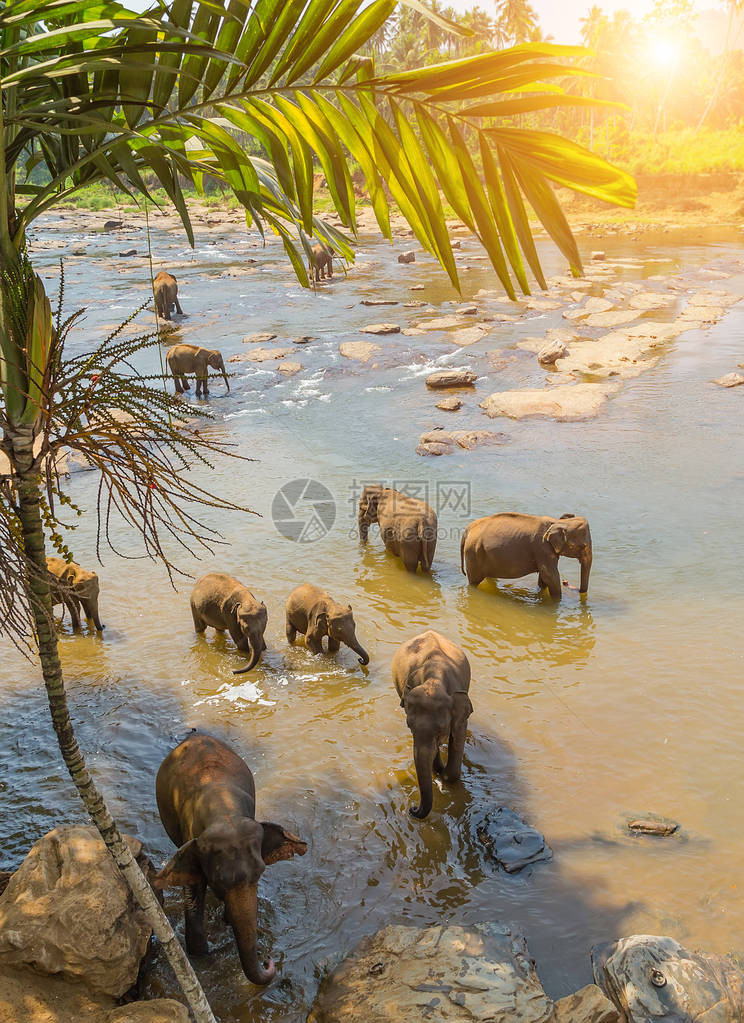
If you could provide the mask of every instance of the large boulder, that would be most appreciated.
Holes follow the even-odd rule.
[[[353,953],[324,981],[306,1023],[392,1023],[425,1019],[428,1023],[494,1021],[501,1023],[544,1023],[551,1017],[552,1003],[543,990],[523,935],[517,929],[497,924],[481,924],[470,930],[459,926],[409,927],[392,925],[363,940]]]
[[[573,994],[560,999],[554,1003],[554,1014],[549,1023],[618,1023],[620,1016],[618,1009],[610,1002],[599,987],[595,985],[588,985]]]
[[[483,445],[495,445],[504,443],[509,439],[506,434],[485,430],[462,430],[446,431],[440,428],[436,428],[421,435],[416,451],[420,455],[441,455],[454,453],[462,449],[468,451]]]
[[[688,951],[670,936],[634,935],[613,943],[592,947],[591,955],[595,981],[623,1014],[628,1023],[645,1023],[649,1020],[671,1023],[693,1023],[704,1019],[708,1023],[739,1023],[744,1013],[744,975],[728,957]]]
[[[36,842],[0,897],[0,965],[15,967],[27,966],[43,974],[59,975],[68,980],[84,982],[90,991],[120,997],[134,985],[151,933],[142,913],[97,831],[86,827],[56,828]],[[144,869],[149,866],[138,839],[125,837],[133,854]]]
[[[552,418],[558,421],[573,421],[593,418],[602,410],[609,396],[616,388],[611,385],[585,383],[573,385],[565,385],[541,390],[535,389],[514,390],[495,392],[481,402],[480,406],[492,418],[503,416],[516,419],[529,418]]]
[[[474,385],[478,377],[476,373],[468,369],[455,369],[438,371],[429,375],[426,379],[426,385],[431,388],[435,389],[457,387],[468,387]]]

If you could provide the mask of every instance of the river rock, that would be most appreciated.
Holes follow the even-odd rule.
[[[714,381],[714,383],[722,387],[727,388],[735,387],[744,384],[744,375],[736,372],[732,372]]]
[[[546,366],[553,365],[559,359],[563,358],[568,353],[568,349],[564,342],[557,340],[553,340],[544,345],[537,354],[538,361],[541,365]]]
[[[426,379],[426,385],[431,388],[443,388],[473,386],[478,377],[476,373],[468,369],[463,369],[459,370],[446,370],[438,371],[429,375]]]
[[[301,371],[303,367],[301,363],[287,360],[288,361],[282,361],[277,367],[277,371],[287,377],[292,376]]]
[[[371,324],[360,328],[361,332],[376,335],[388,335],[400,333],[401,329],[400,325],[392,323],[381,323],[377,324]]]
[[[436,407],[442,410],[449,411],[456,411],[462,408],[463,403],[461,399],[453,395],[451,395],[442,399],[436,403]]]
[[[435,429],[422,434],[416,449],[416,453],[422,456],[452,454],[459,449],[470,450],[483,445],[504,444],[508,439],[507,435],[486,430],[472,430],[446,431],[442,429]]]
[[[355,950],[322,984],[306,1023],[395,1023],[424,1020],[428,1023],[491,1021],[502,1023],[547,1023],[552,1006],[541,985],[523,935],[517,928],[486,922],[469,929],[457,926],[416,927],[390,926],[362,940]]]
[[[477,315],[478,311],[478,306],[474,304],[464,304],[456,307],[456,313],[461,316],[464,315]]]
[[[175,1000],[162,998],[146,1001],[135,1002],[115,1009],[107,1015],[105,1023],[189,1023],[190,1017],[186,1006]]]
[[[274,333],[265,332],[261,333],[257,333],[246,336],[242,339],[244,344],[251,344],[255,343],[260,344],[265,344],[273,340],[278,336]]]
[[[495,810],[487,811],[476,829],[478,837],[492,859],[509,873],[514,873],[533,863],[552,858],[552,851],[541,834],[537,830],[526,823],[513,809],[506,807],[499,807]]]
[[[641,314],[641,310],[609,310],[611,311],[593,313],[585,318],[583,322],[583,326],[594,327],[615,327],[629,323],[639,318]]]
[[[344,357],[366,363],[377,352],[381,350],[381,346],[368,342],[344,342],[339,347],[339,352]]]
[[[416,291],[425,290],[426,285],[422,284],[417,284],[409,287],[410,292],[411,291]]]
[[[136,249],[130,249],[124,250],[119,252],[118,254],[120,258],[136,256],[137,253]]]
[[[399,304],[397,300],[379,299],[362,299],[360,304],[364,306],[376,306],[395,305]]]
[[[88,253],[84,246],[78,246],[70,250],[71,256],[84,256]]]
[[[618,1023],[620,1014],[618,1010],[597,985],[591,984],[570,995],[558,1000],[554,1004],[551,1023]]]
[[[629,830],[636,833],[663,837],[674,834],[679,828],[679,824],[674,821],[666,820],[650,817],[638,818],[628,821],[627,825]]]
[[[606,259],[605,251],[601,250],[591,252],[591,257],[590,257],[592,261],[602,261]]]
[[[479,325],[470,327],[463,328],[451,331],[447,337],[447,341],[451,342],[461,347],[466,347],[476,343],[483,339],[489,333],[491,328]]]
[[[629,304],[631,308],[645,310],[654,310],[666,307],[676,301],[676,296],[654,291],[648,291],[635,294],[630,298]]]
[[[102,231],[107,232],[117,230],[123,225],[118,221],[109,220],[104,222],[102,226]]]
[[[143,915],[95,828],[64,827],[54,829],[35,843],[0,898],[0,964],[14,967],[27,966],[41,973],[61,975],[64,979],[84,981],[89,990],[120,997],[134,984],[151,934]],[[147,869],[147,859],[137,838],[125,837],[133,854]]]
[[[608,384],[584,383],[573,385],[563,385],[542,390],[534,389],[514,390],[495,392],[479,404],[491,418],[503,416],[516,419],[536,417],[541,418],[551,418],[557,421],[574,421],[592,418],[599,414],[616,387]]]
[[[273,349],[258,347],[247,353],[232,355],[227,361],[231,363],[248,361],[262,363],[262,362],[282,359],[293,352],[293,348],[283,347],[279,347]]]
[[[740,1023],[744,1009],[744,975],[728,957],[688,951],[670,936],[633,935],[615,942],[592,947],[591,958],[595,981],[625,1016],[628,1023],[646,1023],[650,1020],[672,1023],[693,1023],[704,1019],[709,1023]]]
[[[414,250],[410,250],[400,253],[397,258],[399,264],[407,264],[415,262],[416,257]]]
[[[310,343],[318,339],[317,337],[308,335],[303,335],[297,337],[293,339],[293,343],[298,345],[302,345]]]
[[[463,327],[467,326],[467,321],[463,321],[460,316],[443,316],[425,320],[418,321],[412,325],[417,328],[430,331],[441,330],[447,330],[458,327]]]

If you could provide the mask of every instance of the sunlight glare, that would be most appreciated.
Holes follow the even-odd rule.
[[[658,38],[652,42],[651,52],[652,58],[655,64],[661,68],[668,68],[676,61],[679,52],[679,48],[675,41],[668,38]]]

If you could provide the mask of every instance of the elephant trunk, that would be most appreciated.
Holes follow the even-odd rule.
[[[365,665],[369,664],[369,655],[356,639],[348,645],[358,656],[360,664]]]
[[[220,359],[220,366],[222,373],[226,386],[227,391],[230,392],[230,387],[227,373],[223,359]]]
[[[363,542],[367,542],[369,524],[366,518],[363,514],[359,514],[358,525],[360,540]]]
[[[98,632],[103,631],[104,627],[100,620],[98,609],[97,602],[81,601],[84,613],[87,619],[91,619],[94,623],[95,627]]]
[[[246,638],[248,649],[251,655],[249,664],[245,667],[234,671],[233,674],[237,675],[245,673],[253,669],[258,662],[262,651],[262,643],[260,637],[257,642],[252,642],[250,638]]]
[[[418,742],[414,739],[414,759],[420,793],[420,806],[410,808],[410,814],[419,820],[427,817],[431,811],[433,803],[433,764],[436,751],[436,741]]]
[[[580,583],[580,592],[585,594],[588,590],[589,578],[592,565],[592,553],[590,551],[580,559],[581,570]]]
[[[251,982],[261,985],[267,984],[274,978],[276,970],[274,962],[269,958],[261,965],[258,959],[256,946],[257,936],[257,884],[242,883],[226,892],[225,902],[228,918],[234,932],[242,967],[245,975]]]

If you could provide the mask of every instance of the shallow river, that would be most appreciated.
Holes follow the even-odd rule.
[[[542,382],[534,355],[514,349],[514,341],[563,323],[559,309],[503,324],[473,348],[456,351],[441,334],[384,337],[376,367],[340,358],[339,342],[364,338],[359,326],[388,319],[405,326],[421,312],[399,306],[364,308],[361,298],[423,299],[446,312],[458,298],[427,258],[399,268],[395,248],[365,237],[356,267],[313,295],[295,284],[278,247],[202,229],[193,255],[178,231],[153,231],[153,254],[178,270],[185,338],[237,354],[244,334],[276,331],[279,344],[306,333],[318,339],[290,354],[306,368],[285,380],[271,364],[236,363],[231,393],[215,378],[209,403],[217,425],[253,463],[222,460],[202,482],[263,516],[205,514],[229,542],[211,558],[179,562],[190,575],[225,569],[245,582],[268,606],[267,651],[254,673],[232,676],[244,660],[228,640],[193,635],[186,580],[174,593],[160,567],[103,553],[101,611],[105,634],[60,637],[70,701],[81,744],[121,826],[141,837],[158,865],[173,851],[157,815],[153,777],[166,752],[194,725],[226,738],[244,755],[256,778],[259,819],[276,820],[308,841],[308,855],[268,868],[260,884],[260,945],[277,960],[277,981],[262,991],[244,981],[232,937],[211,906],[212,956],[195,964],[217,1013],[223,1021],[304,1020],[322,970],[366,935],[390,923],[516,921],[522,925],[548,994],[559,997],[590,981],[589,946],[635,932],[669,934],[693,948],[742,952],[744,844],[742,508],[744,504],[744,388],[722,390],[709,384],[744,359],[744,302],[710,330],[687,333],[645,374],[627,382],[597,419],[577,423],[490,421],[476,407],[491,390]],[[390,659],[401,641],[431,626],[462,644],[473,666],[473,708],[461,785],[435,788],[434,811],[424,823],[408,817],[417,792],[408,730],[390,679]],[[10,865],[48,828],[83,816],[56,750],[38,673],[7,647],[0,661],[0,849]],[[568,588],[560,605],[535,594],[536,578],[471,590],[459,570],[459,532],[470,518],[505,510],[587,516],[595,543],[589,599]],[[77,236],[72,213],[36,235],[36,259],[54,292],[55,260],[76,241],[89,255],[67,261],[67,307],[90,310],[72,347],[84,348],[146,298],[146,260],[117,260],[123,236]],[[442,532],[431,577],[411,576],[384,551],[373,526],[368,549],[360,549],[354,518],[361,483],[415,484],[438,507]],[[626,259],[626,281],[664,275],[742,294],[744,265],[735,242],[693,241],[674,247],[619,240],[604,246],[613,258]],[[349,649],[334,658],[286,646],[283,606],[288,591],[305,579],[325,586],[354,607],[359,639],[372,655],[367,669]],[[545,834],[555,858],[513,877],[486,862],[474,828],[484,809],[510,804]],[[275,491],[296,477],[321,481],[336,500],[335,523],[313,543],[294,543],[279,534],[270,515]],[[414,453],[421,431],[455,424],[504,430],[508,443],[437,459]],[[462,414],[439,413],[421,379],[431,368],[472,364],[484,375]],[[681,832],[668,839],[630,838],[625,826],[630,816],[650,812],[679,820]],[[95,515],[89,515],[72,538],[77,561],[94,567]],[[92,510],[97,482],[90,473],[75,473],[68,488],[78,503]],[[495,282],[478,260],[463,275],[465,299]],[[513,363],[489,374],[485,353],[501,350]],[[245,276],[217,276],[248,256],[258,261]],[[565,560],[562,575],[577,587],[579,564]],[[546,269],[563,273],[562,261],[545,246]],[[142,366],[156,371],[159,355],[151,351]],[[133,540],[120,532],[126,553],[138,554]],[[128,236],[142,255],[142,234]],[[462,262],[477,251],[464,241]]]

